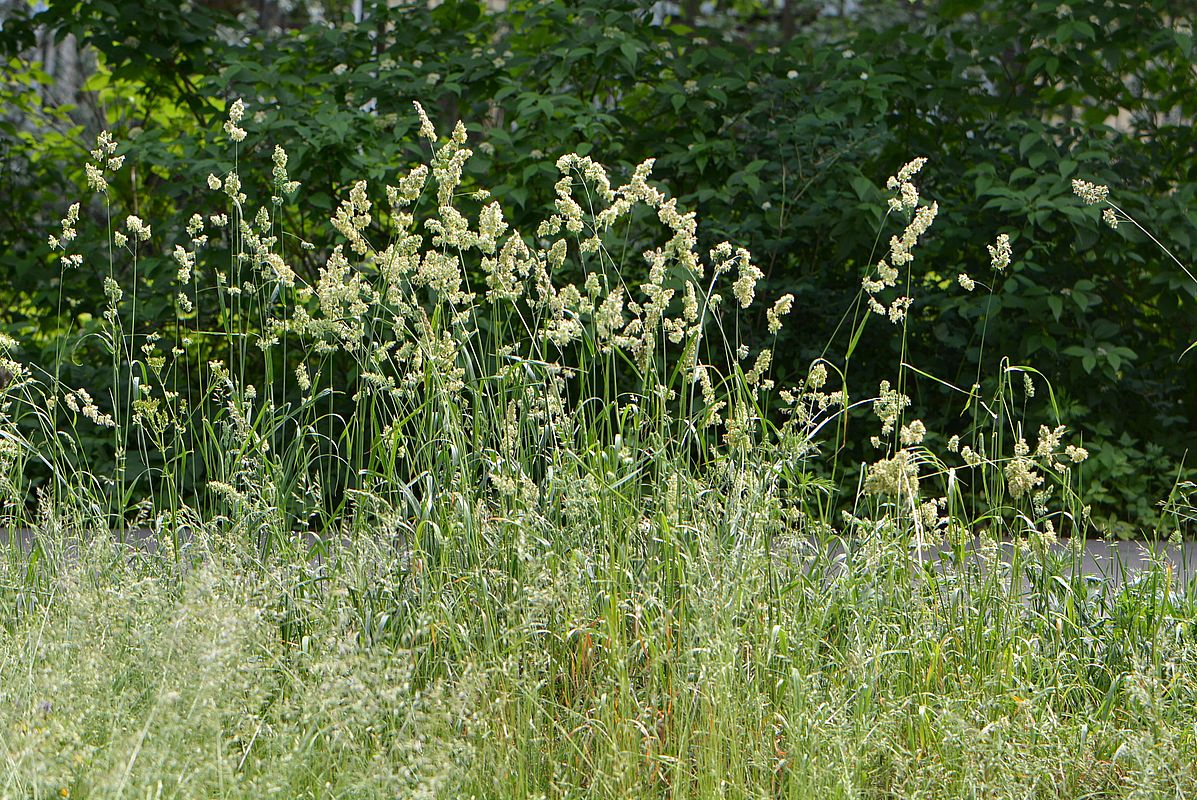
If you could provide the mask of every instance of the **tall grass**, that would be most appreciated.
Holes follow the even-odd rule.
[[[1163,563],[1115,587],[1074,571],[1088,523],[1076,476],[1085,454],[1053,420],[1023,420],[1026,395],[1051,388],[1033,368],[1002,363],[996,395],[960,387],[962,429],[927,433],[905,393],[927,374],[900,358],[891,383],[854,399],[845,380],[864,325],[886,324],[904,338],[919,281],[911,260],[937,209],[917,196],[918,159],[892,178],[888,254],[865,276],[847,356],[816,361],[800,386],[774,387],[767,341],[742,339],[760,275],[747,252],[726,243],[698,257],[696,222],[650,183],[650,162],[617,189],[589,158],[563,157],[556,207],[537,231],[512,232],[481,189],[464,186],[465,128],[442,140],[417,105],[432,158],[381,192],[355,183],[332,220],[341,237],[312,281],[290,268],[298,242],[277,212],[297,192],[276,149],[273,202],[251,208],[235,169],[243,106],[230,108],[231,171],[208,179],[217,206],[194,218],[178,261],[175,320],[138,320],[136,286],[118,286],[116,264],[136,265],[153,239],[148,224],[106,207],[111,263],[101,340],[112,361],[112,395],[100,399],[61,382],[62,367],[19,364],[17,343],[2,343],[14,381],[4,389],[0,440],[6,525],[32,529],[30,547],[8,546],[0,575],[0,794],[6,797],[1097,797],[1184,796],[1194,791],[1194,596]],[[875,434],[876,463],[855,469],[838,458],[848,430]],[[117,145],[102,137],[88,171],[102,207]],[[100,474],[81,439],[97,427],[111,437],[116,469]],[[792,298],[763,298],[770,336],[788,320]],[[71,212],[54,242],[69,270],[78,212]],[[919,559],[923,546],[948,543],[938,567]],[[1008,241],[992,246],[994,270],[1009,269]],[[151,545],[126,541],[126,530],[152,530]]]

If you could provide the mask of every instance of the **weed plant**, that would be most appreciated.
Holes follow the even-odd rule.
[[[741,341],[736,314],[763,301],[771,335],[802,314],[790,297],[756,298],[760,270],[731,243],[696,254],[696,220],[652,184],[648,161],[618,187],[587,157],[560,158],[556,207],[536,231],[513,232],[484,190],[460,185],[468,150],[464,126],[443,139],[416,105],[432,158],[380,192],[356,182],[333,218],[341,237],[313,282],[288,267],[289,254],[315,246],[287,234],[278,210],[300,192],[275,149],[275,198],[256,208],[241,191],[236,165],[244,106],[229,107],[230,170],[208,180],[217,206],[193,217],[178,260],[176,319],[146,319],[113,265],[142,260],[154,243],[151,224],[106,205],[106,179],[122,166],[117,143],[102,135],[86,169],[96,200],[72,207],[51,240],[64,270],[82,268],[71,247],[84,220],[104,218],[111,257],[97,342],[110,359],[116,391],[104,398],[63,382],[63,365],[21,364],[18,343],[6,339],[0,441],[4,525],[11,531],[0,572],[0,796],[17,798],[232,797],[672,797],[1186,797],[1197,791],[1194,594],[1164,561],[1114,583],[1076,571],[1088,527],[1079,476],[1086,453],[1056,421],[1023,420],[1025,396],[1052,389],[1032,367],[1003,362],[996,396],[960,386],[960,430],[930,432],[912,412],[911,386],[933,377],[901,359],[890,381],[854,400],[848,390],[852,349],[811,363],[802,386],[774,387],[768,343]],[[858,316],[845,316],[855,344],[866,324],[890,324],[903,339],[917,312],[911,264],[939,209],[918,196],[919,158],[892,177],[885,253],[863,278]],[[870,437],[878,457],[860,468],[836,458],[848,435]],[[80,436],[111,436],[115,470],[89,466]],[[1005,236],[989,246],[995,272],[1016,258]],[[1161,521],[1190,519],[1192,507],[1178,494]],[[984,282],[963,274],[945,291],[976,291]],[[1077,184],[1084,199],[1108,205],[1103,188]]]

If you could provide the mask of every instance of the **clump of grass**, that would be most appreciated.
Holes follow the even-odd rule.
[[[761,273],[747,252],[727,242],[699,257],[696,221],[650,183],[651,161],[616,188],[602,167],[578,155],[561,158],[556,207],[535,232],[513,232],[483,190],[461,184],[469,150],[463,125],[442,139],[416,105],[432,157],[375,195],[366,182],[353,183],[331,222],[342,238],[310,281],[287,264],[292,243],[277,211],[298,191],[277,148],[272,201],[252,211],[235,168],[244,107],[233,103],[225,129],[235,147],[231,170],[208,181],[221,206],[193,219],[178,261],[175,320],[138,320],[137,287],[106,281],[101,340],[111,358],[114,390],[105,398],[62,383],[60,365],[22,365],[6,339],[0,447],[5,521],[32,530],[31,547],[9,546],[0,571],[0,758],[3,796],[587,797],[1132,796],[1193,791],[1193,594],[1162,564],[1117,587],[1075,574],[1079,549],[1053,546],[1062,533],[1081,546],[1088,526],[1074,471],[1085,455],[1055,420],[1026,435],[1019,398],[1051,387],[1031,367],[1003,364],[995,396],[961,388],[965,427],[931,433],[911,411],[910,386],[933,378],[902,360],[876,394],[853,400],[846,384],[850,358],[817,360],[799,386],[775,387],[768,342],[744,341],[736,314],[753,306]],[[919,159],[893,177],[890,211],[904,225],[864,282],[853,342],[875,316],[904,336],[914,302],[913,255],[939,210],[918,197]],[[137,264],[154,233],[132,216],[110,230],[110,257]],[[867,425],[878,457],[857,472],[836,461],[849,421]],[[111,435],[116,469],[100,475],[79,438],[89,425]],[[100,201],[119,146],[103,136],[87,172]],[[764,299],[770,336],[800,310],[786,296]],[[54,241],[68,270],[81,211],[73,206]],[[924,545],[946,543],[950,554],[935,567],[917,558]],[[128,543],[122,533],[139,525],[154,533],[152,545]],[[1010,242],[991,246],[995,271],[1010,266]],[[33,498],[29,478],[41,467],[54,476]]]

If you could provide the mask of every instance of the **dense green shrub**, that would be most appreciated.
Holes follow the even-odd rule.
[[[551,198],[552,161],[574,151],[626,170],[648,157],[657,157],[656,177],[703,221],[704,246],[725,239],[745,243],[762,266],[770,294],[795,293],[800,324],[776,344],[778,381],[793,382],[824,349],[850,353],[853,384],[876,385],[897,354],[964,390],[1002,361],[1038,365],[1050,379],[1063,420],[1087,433],[1096,456],[1090,473],[1102,513],[1140,528],[1152,525],[1152,501],[1164,494],[1192,437],[1194,378],[1178,355],[1196,335],[1190,323],[1195,284],[1130,225],[1106,232],[1070,193],[1069,179],[1082,175],[1110,183],[1121,205],[1152,225],[1186,264],[1197,246],[1193,237],[1192,36],[1172,3],[942,2],[879,26],[812,27],[783,42],[739,31],[652,24],[637,3],[513,3],[503,14],[487,14],[468,1],[394,8],[372,3],[364,22],[239,33],[239,22],[213,12],[152,2],[130,9],[96,1],[58,5],[22,24],[7,23],[3,36],[11,54],[21,50],[34,26],[73,33],[95,49],[101,68],[90,84],[135,167],[113,190],[154,225],[157,235],[139,267],[139,290],[150,320],[171,313],[165,277],[174,269],[166,247],[197,205],[191,190],[219,165],[208,124],[224,115],[224,97],[246,96],[260,139],[285,146],[292,176],[304,184],[305,203],[286,226],[300,238],[326,242],[327,218],[354,178],[375,179],[416,161],[409,101],[423,97],[440,121],[469,119],[476,152],[464,188],[483,171],[503,177],[490,188],[519,225]],[[936,164],[924,191],[939,202],[941,219],[918,276],[928,290],[912,310],[922,324],[896,346],[879,318],[868,322],[860,286],[876,244],[883,189],[874,180],[919,154]],[[43,362],[66,347],[82,382],[105,378],[92,364],[95,321],[69,312],[92,293],[104,261],[95,254],[60,287],[45,279],[46,249],[28,215],[0,230],[10,279],[9,325],[55,317],[68,342],[45,337]],[[22,208],[57,193],[64,177],[83,180],[76,136],[41,138],[15,132],[36,156],[12,172]],[[1007,274],[989,275],[986,245],[1008,230],[1015,256]],[[927,407],[948,409],[944,383],[924,380],[909,388]],[[270,148],[262,144],[240,153],[245,175],[269,175]],[[327,253],[298,253],[296,268],[311,278]],[[994,288],[993,294],[952,288],[961,271]],[[764,318],[741,319],[749,340],[763,339]],[[167,12],[171,25],[142,24]],[[1048,397],[1027,400],[1044,411]]]

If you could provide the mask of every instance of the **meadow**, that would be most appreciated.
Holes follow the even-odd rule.
[[[919,250],[943,210],[920,195],[918,180],[936,165],[916,157],[883,184],[890,198],[847,325],[849,347],[806,364],[800,385],[775,385],[769,343],[741,338],[739,312],[763,306],[770,336],[803,320],[792,295],[761,296],[759,266],[734,242],[697,253],[699,220],[653,184],[651,160],[616,181],[587,156],[558,159],[555,203],[536,230],[513,231],[485,190],[460,184],[471,149],[464,125],[444,133],[415,105],[428,162],[383,183],[355,182],[332,215],[337,241],[305,242],[287,231],[281,209],[305,200],[275,148],[272,198],[245,197],[237,154],[254,129],[240,100],[227,108],[225,169],[208,177],[211,206],[197,210],[177,247],[173,308],[147,322],[136,289],[109,277],[95,292],[93,343],[110,359],[112,393],[101,397],[63,380],[70,353],[44,365],[23,361],[20,341],[0,339],[8,382],[0,392],[0,511],[12,537],[0,558],[0,796],[16,798],[583,798],[1181,798],[1197,793],[1197,595],[1163,561],[1114,585],[1073,571],[1092,526],[1084,493],[1085,433],[1027,415],[1027,398],[1054,392],[1036,368],[1001,360],[995,394],[947,382],[900,357],[881,386],[850,385],[852,353],[866,326],[883,326],[902,341],[917,322]],[[82,239],[106,241],[110,276],[144,258],[154,223],[111,203],[107,184],[124,166],[119,143],[102,134],[85,169],[92,194],[66,206],[60,228],[48,233],[62,272],[80,268]],[[918,380],[948,388],[959,401],[958,430],[928,430],[909,394]],[[1007,235],[984,247],[992,274],[955,276],[941,291],[983,293],[1019,256]],[[1103,187],[1077,179],[1074,191],[1108,226],[1135,225]],[[1194,512],[1180,490],[1160,515],[1159,536],[1181,529]],[[288,266],[296,251],[318,251],[326,263],[310,283]],[[849,439],[872,447],[873,461],[858,466],[843,455]],[[932,543],[951,551],[938,568],[911,556]],[[114,464],[90,464],[94,436],[110,441]],[[127,540],[131,530],[150,532],[154,546]]]

